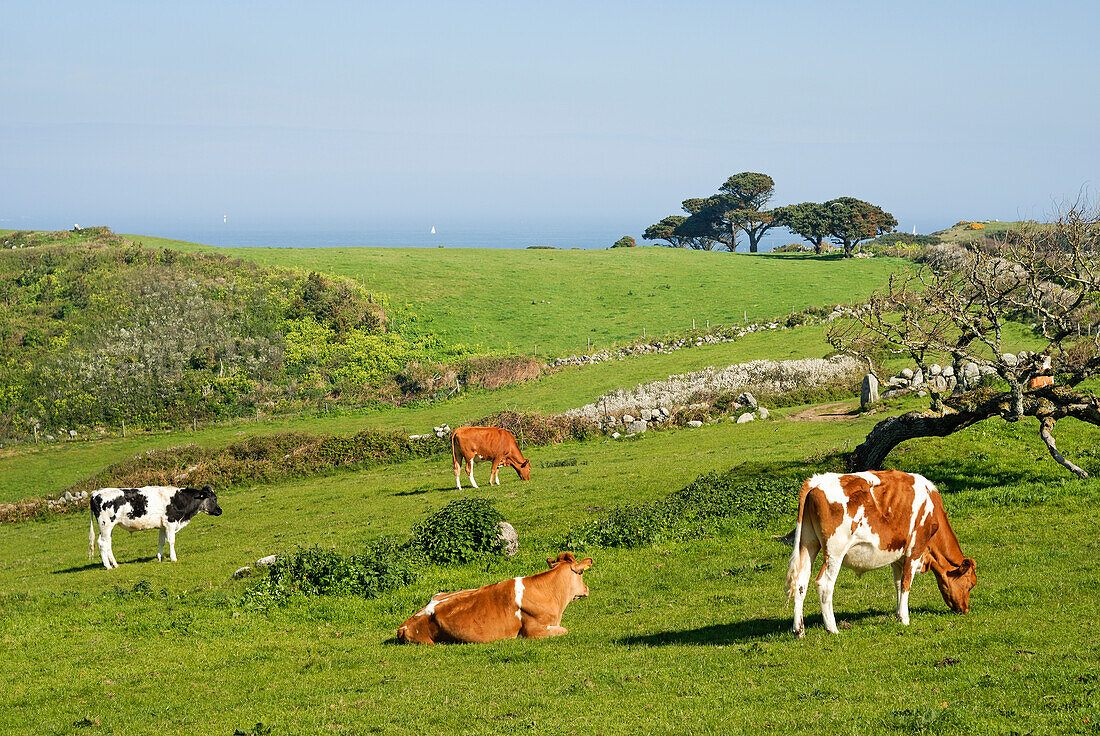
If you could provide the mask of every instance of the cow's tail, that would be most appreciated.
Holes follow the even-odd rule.
[[[92,509],[89,509],[90,515],[89,551],[89,559],[94,558],[95,549],[96,527],[96,515]]]
[[[459,462],[457,457],[457,453],[456,438],[455,433],[452,429],[451,440],[452,458],[453,464],[457,472],[459,468]]]
[[[806,480],[800,492],[798,510],[795,528],[793,534],[793,548],[786,579],[786,587],[788,594],[788,602],[796,594],[798,582],[801,574],[801,539],[806,499],[810,490],[810,481]]]

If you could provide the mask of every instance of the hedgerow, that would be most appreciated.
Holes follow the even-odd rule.
[[[804,479],[801,475],[770,476],[747,479],[736,471],[708,473],[700,476],[688,486],[650,504],[630,504],[611,508],[595,519],[576,524],[565,533],[560,545],[566,548],[579,549],[606,547],[637,547],[661,541],[706,536],[723,527],[736,527],[760,529],[781,518],[793,518],[797,511],[798,492]]]

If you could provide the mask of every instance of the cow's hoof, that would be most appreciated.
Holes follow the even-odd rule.
[[[803,628],[793,629],[792,632],[797,639],[802,639],[805,635],[805,631],[804,626]]]

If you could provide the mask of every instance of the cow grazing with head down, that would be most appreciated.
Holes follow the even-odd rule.
[[[93,492],[90,497],[91,522],[89,540],[89,558],[94,556],[97,525],[99,532],[98,546],[104,566],[108,569],[119,567],[112,550],[111,534],[115,525],[121,525],[130,532],[147,529],[160,529],[157,561],[162,560],[164,544],[168,541],[171,561],[176,562],[175,534],[188,524],[197,513],[204,512],[216,517],[222,513],[213,489],[208,485],[200,489],[165,486],[147,486],[139,488],[104,488]]]
[[[461,466],[465,466],[471,483],[474,488],[479,488],[473,476],[474,462],[482,460],[492,461],[489,483],[500,485],[499,472],[500,465],[508,465],[514,468],[522,480],[526,481],[530,479],[530,462],[522,455],[513,433],[500,428],[471,426],[454,429],[451,437],[453,465],[456,481],[456,487],[461,490],[460,476]]]
[[[405,621],[396,634],[400,643],[463,643],[486,642],[516,637],[537,638],[560,636],[569,632],[560,625],[564,610],[571,601],[588,596],[589,590],[583,579],[583,573],[592,566],[593,560],[587,557],[579,562],[571,552],[562,552],[555,558],[548,558],[549,570],[526,577],[519,577],[472,590],[435,594],[426,607]]]
[[[831,598],[837,576],[842,565],[860,574],[892,564],[897,595],[897,614],[903,625],[909,625],[908,596],[914,575],[932,569],[945,602],[957,613],[968,612],[970,591],[977,582],[975,560],[965,557],[944,510],[942,499],[934,485],[922,476],[895,471],[872,471],[841,475],[833,473],[816,475],[805,482],[800,496],[797,526],[786,539],[793,539],[793,549],[786,582],[789,596],[794,598],[793,632],[800,637],[804,634],[803,603],[808,588],[812,563],[820,549],[824,556],[816,583],[826,630],[838,633]]]

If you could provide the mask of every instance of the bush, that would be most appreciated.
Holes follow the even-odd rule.
[[[636,243],[634,238],[628,235],[625,235],[610,246],[611,248],[630,247],[636,247]]]
[[[387,537],[368,544],[362,553],[347,554],[317,546],[301,548],[292,553],[278,556],[275,563],[268,570],[268,575],[245,595],[249,603],[256,604],[276,603],[296,595],[307,596],[330,595],[372,598],[414,582],[424,562],[423,556],[407,544]]]
[[[596,436],[599,432],[594,422],[584,417],[569,415],[558,415],[547,417],[532,413],[524,413],[507,410],[478,419],[473,425],[498,427],[509,431],[515,436],[521,449],[531,445],[541,446],[557,444],[572,439],[584,439]]]
[[[504,553],[504,542],[501,536],[499,525],[503,518],[488,499],[472,497],[455,500],[419,523],[413,529],[412,546],[420,550],[431,560],[438,563],[465,563],[492,555],[499,555]]]
[[[570,528],[562,541],[562,546],[577,549],[596,547],[636,547],[667,539],[696,538],[714,533],[719,526],[738,526],[758,529],[785,517],[793,518],[797,512],[798,493],[804,479],[802,475],[771,475],[746,479],[731,471],[724,473],[709,473],[700,476],[687,487],[651,504],[632,504],[612,508],[597,519],[581,523]]]

